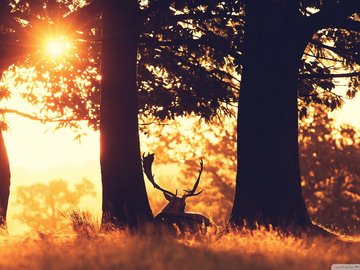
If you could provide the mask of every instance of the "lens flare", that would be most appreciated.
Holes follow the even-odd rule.
[[[64,38],[51,38],[53,39],[49,39],[46,43],[46,51],[48,55],[54,58],[57,58],[65,55],[67,51],[68,51],[71,49],[71,45],[70,41],[69,41]]]

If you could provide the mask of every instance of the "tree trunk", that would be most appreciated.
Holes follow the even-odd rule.
[[[128,226],[134,229],[144,222],[153,219],[146,192],[141,163],[138,124],[137,89],[136,81],[137,73],[137,48],[140,30],[143,23],[140,17],[136,1],[110,1],[105,1],[102,17],[103,21],[102,75],[101,104],[100,127],[101,155],[100,159],[103,189],[103,222],[111,222],[117,226]]]
[[[311,222],[306,209],[302,194],[301,188],[298,147],[298,127],[297,88],[299,67],[300,61],[310,33],[305,34],[300,19],[293,8],[279,1],[247,1],[246,10],[246,20],[244,62],[240,94],[238,116],[238,147],[237,151],[238,161],[236,184],[236,190],[233,207],[229,222],[232,226],[248,226],[252,228],[257,225],[272,226],[285,229],[294,228],[304,228],[310,226]]]
[[[10,189],[10,170],[8,157],[3,137],[2,131],[0,129],[0,226],[2,226],[6,225],[6,217],[9,197]]]
[[[2,131],[0,128],[0,226],[6,225],[6,217],[9,197],[10,189],[10,170],[8,157],[4,140]],[[7,55],[6,50],[6,42],[4,34],[0,30],[0,77],[2,76],[3,72],[8,66],[7,60],[9,56]],[[5,0],[0,0],[0,28],[3,23],[8,15],[8,4]]]

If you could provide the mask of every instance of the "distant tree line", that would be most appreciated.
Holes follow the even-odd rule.
[[[79,205],[82,200],[88,196],[95,196],[94,186],[88,179],[84,179],[80,182],[75,184],[74,187],[69,187],[68,182],[59,178],[46,183],[40,183],[24,186],[19,186],[15,192],[14,197],[15,195],[14,205],[17,209],[14,217],[32,229],[42,232],[54,232],[65,231],[70,228],[70,218],[69,218],[71,211],[81,211]]]

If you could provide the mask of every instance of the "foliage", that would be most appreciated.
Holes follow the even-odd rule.
[[[328,0],[322,1],[307,0],[303,1],[299,1],[301,11],[316,31],[310,39],[302,60],[299,85],[299,98],[300,112],[301,116],[305,116],[309,111],[309,104],[321,104],[333,110],[342,106],[344,98],[353,98],[359,89],[359,83],[360,77],[359,69],[360,59],[358,55],[360,40],[360,27],[359,10],[357,6],[345,1],[336,1]],[[336,87],[345,84],[347,84],[347,90],[343,93],[339,92]]]
[[[82,9],[86,1],[26,0],[18,1],[10,1],[2,0],[3,19],[0,23],[2,28],[1,39],[5,41],[0,49],[2,53],[12,56],[1,62],[4,68],[11,66],[3,81],[1,97],[8,98],[14,89],[22,89],[19,95],[28,102],[40,108],[39,112],[33,113],[32,117],[44,121],[57,121],[60,127],[67,126],[77,127],[77,120],[87,120],[90,127],[97,129],[99,118],[99,85],[100,19],[101,3],[97,1]],[[208,119],[217,114],[218,110],[229,113],[226,103],[235,101],[239,81],[234,74],[239,67],[234,66],[232,57],[228,51],[232,51],[234,56],[240,54],[236,44],[226,40],[242,31],[242,26],[237,22],[240,15],[238,5],[228,4],[221,1],[212,1],[207,5],[202,1],[183,1],[181,5],[167,0],[165,4],[156,1],[142,2],[141,6],[144,19],[144,26],[139,45],[139,67],[140,109],[143,114],[153,114],[157,119],[171,118],[175,116],[195,112]],[[54,36],[63,36],[72,40],[72,47],[67,56],[59,61],[44,57],[43,39],[50,33]],[[219,49],[225,41],[230,46],[225,50]],[[3,108],[3,113],[16,111]]]
[[[149,0],[140,2],[140,11],[144,19],[144,25],[140,34],[138,65],[139,109],[142,116],[163,120],[194,113],[208,120],[219,114],[231,115],[231,105],[237,102],[243,58],[244,14],[244,1],[172,1]],[[77,120],[87,120],[91,128],[98,128],[99,114],[99,81],[100,23],[101,2],[95,0],[83,8],[85,1],[27,1],[14,1],[12,11],[2,9],[6,19],[2,29],[8,44],[17,51],[19,42],[26,44],[19,55],[31,53],[21,65],[30,68],[31,72],[24,75],[18,67],[12,66],[7,79],[26,86],[21,96],[27,101],[40,107],[39,118],[47,120],[52,119],[59,120],[59,126],[76,126]],[[302,22],[307,22],[310,28],[303,31],[313,31],[300,66],[299,79],[299,111],[301,116],[307,115],[310,105],[320,103],[332,109],[340,107],[344,95],[351,98],[357,93],[359,82],[359,61],[357,53],[359,45],[359,16],[355,14],[348,18],[344,14],[357,9],[343,2],[329,1],[299,1]],[[74,47],[69,57],[57,63],[39,56],[39,46],[33,44],[41,39],[38,28],[44,30],[71,37],[74,42]],[[349,90],[343,95],[334,90],[340,83],[337,78],[348,78]],[[344,11],[333,17],[326,15],[343,6]],[[9,85],[5,85],[1,96],[7,97]],[[34,91],[40,87],[49,91]],[[10,50],[9,55],[14,55],[14,50]]]
[[[228,105],[236,103],[239,87],[239,75],[241,68],[236,62],[241,57],[242,43],[234,41],[242,40],[243,30],[242,18],[244,13],[240,10],[240,4],[235,1],[226,2],[222,1],[167,1],[163,5],[160,1],[152,0],[144,10],[146,17],[144,28],[140,38],[138,74],[140,93],[140,111],[146,115],[151,115],[161,119],[172,118],[194,113],[203,117],[208,120],[220,113],[231,114]]]
[[[231,114],[228,104],[236,104],[240,87],[241,73],[243,61],[243,48],[246,1],[182,1],[182,5],[175,1],[169,1],[161,6],[158,1],[149,1],[145,30],[141,36],[139,69],[140,107],[141,112],[161,119],[193,113],[209,120],[220,113]],[[295,14],[293,19],[305,25],[292,35],[296,36],[308,36],[308,44],[299,65],[299,82],[298,91],[300,116],[305,116],[312,104],[322,104],[332,110],[342,106],[344,97],[353,98],[359,88],[359,59],[358,55],[360,36],[360,21],[356,5],[342,1],[284,1],[283,7],[277,2],[265,1],[262,5],[269,5],[269,8],[283,8],[298,5],[302,14]],[[345,82],[349,85],[346,93],[339,93],[336,88]],[[336,12],[336,16],[326,16]],[[336,11],[342,8],[342,12]]]
[[[24,0],[26,1],[3,1],[3,3],[10,3],[11,8],[7,10],[1,22],[1,39],[5,41],[0,48],[1,52],[5,55],[1,61],[4,72],[1,85],[1,99],[7,99],[12,95],[18,96],[30,104],[34,105],[38,110],[24,112],[22,108],[7,108],[2,106],[1,113],[16,113],[36,120],[54,122],[58,123],[58,127],[68,126],[77,128],[80,120],[86,120],[87,124],[94,129],[98,128],[99,108],[99,88],[100,84],[99,69],[99,54],[100,50],[99,43],[95,41],[98,33],[93,25],[89,26],[84,22],[80,25],[73,25],[71,20],[63,18],[84,5],[84,1]],[[47,44],[52,38],[67,44],[67,48],[61,57],[47,53]],[[91,22],[96,23],[93,17]]]
[[[360,228],[355,225],[360,223],[360,172],[358,164],[360,157],[360,134],[358,130],[351,126],[345,125],[338,127],[335,124],[334,119],[330,118],[324,110],[318,109],[312,121],[307,120],[302,122],[299,139],[300,141],[300,157],[301,163],[303,192],[310,214],[315,221],[329,228],[346,233],[360,233]]]
[[[60,231],[69,226],[68,221],[68,211],[75,209],[84,197],[89,196],[95,196],[94,185],[88,180],[83,178],[82,182],[75,184],[73,191],[68,186],[68,182],[61,180],[53,180],[46,184],[42,183],[39,183],[28,186],[21,186],[17,189],[16,194],[15,204],[21,208],[21,211],[14,217],[19,219],[31,228],[42,231]]]

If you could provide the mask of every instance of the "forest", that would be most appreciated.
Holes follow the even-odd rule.
[[[0,0],[0,247],[0,269],[185,269],[326,269],[359,269],[360,224],[360,127],[339,121],[335,113],[356,100],[360,85],[360,2],[355,0],[233,0]],[[96,134],[98,141],[91,146],[100,148],[91,166],[63,167],[82,176],[78,179],[66,179],[62,176],[42,181],[31,181],[26,172],[18,180],[16,142],[11,129],[24,120],[38,124],[56,133],[71,132],[73,141],[80,144],[90,134]],[[24,126],[21,136],[30,145],[46,139],[30,137],[31,131]],[[63,163],[68,162],[75,153],[66,152],[65,136],[56,145],[64,148]],[[351,117],[357,118],[358,111],[352,110]],[[21,230],[14,230],[14,221]]]

